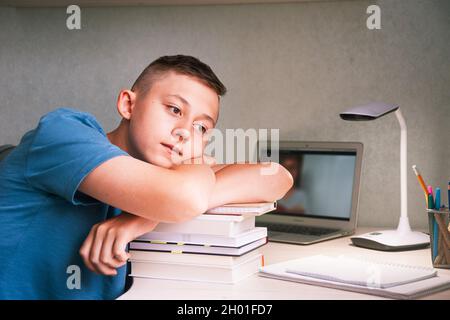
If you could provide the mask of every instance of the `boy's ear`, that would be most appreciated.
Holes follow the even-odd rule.
[[[136,93],[130,90],[129,90],[124,89],[120,91],[117,102],[117,109],[119,113],[123,119],[130,120],[131,116],[136,100]]]

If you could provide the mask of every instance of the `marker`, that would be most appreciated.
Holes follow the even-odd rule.
[[[448,183],[448,208],[450,211],[450,180]],[[450,222],[447,228],[447,229],[450,233]]]
[[[450,180],[448,183],[448,207],[450,210]]]
[[[429,193],[428,196],[428,209],[434,209],[434,206],[433,208],[434,203],[432,194]]]
[[[435,209],[438,210],[440,209],[441,205],[441,190],[438,186],[435,190]]]
[[[436,228],[437,226],[436,221],[433,213],[430,213],[429,217],[431,217],[431,220],[429,220],[430,226],[432,227],[433,231],[432,238],[433,242],[432,247],[432,261],[434,262],[437,255],[438,248],[437,244],[438,240],[438,234],[436,234],[435,226]],[[427,200],[428,205],[428,209],[434,209],[434,204],[433,197],[432,193],[428,193],[428,202]],[[428,189],[429,191],[431,187],[429,185]]]
[[[435,235],[434,242],[434,247],[435,245],[437,249],[439,245],[438,238],[439,240],[439,231],[438,224],[436,219],[434,219],[433,227],[433,231]],[[441,196],[441,192],[440,188],[437,187],[435,190],[435,210],[440,210]]]
[[[434,197],[433,190],[432,186],[429,185],[427,188],[427,207],[429,207],[428,200],[428,195],[431,194],[433,201],[431,206],[432,206],[434,210]]]
[[[427,188],[427,194],[431,194],[431,195],[433,199],[432,207],[433,205],[434,207],[434,197],[433,190],[432,186],[429,185]]]

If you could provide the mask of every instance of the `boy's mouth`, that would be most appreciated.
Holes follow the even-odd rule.
[[[177,147],[170,144],[161,143],[164,147],[168,148],[170,151],[175,153],[179,155],[180,156],[184,155],[183,154],[181,150]]]

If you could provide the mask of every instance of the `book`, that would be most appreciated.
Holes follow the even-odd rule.
[[[261,267],[259,275],[265,277],[314,285],[381,296],[396,299],[412,299],[450,288],[450,277],[438,275],[435,269],[407,265],[383,263],[341,257],[336,258],[320,256],[291,260]]]
[[[233,284],[249,276],[256,274],[262,264],[262,253],[250,257],[238,264],[231,267],[219,265],[214,265],[208,264],[202,265],[198,264],[194,265],[186,264],[169,263],[137,261],[131,262],[131,272],[130,276],[137,278],[149,278],[192,281]]]
[[[255,241],[240,247],[211,246],[207,245],[186,244],[168,243],[157,243],[146,241],[141,241],[135,240],[129,243],[129,250],[136,250],[159,251],[177,253],[201,253],[215,255],[226,255],[237,256],[242,255],[267,243],[267,237],[263,238]]]
[[[233,236],[252,229],[255,227],[255,216],[221,216],[207,215],[203,214],[191,220],[178,223],[159,223],[153,230],[154,232],[177,233],[203,234],[227,236]]]
[[[243,255],[239,256],[212,255],[206,254],[184,253],[172,253],[153,251],[147,251],[129,250],[131,263],[136,262],[148,262],[171,263],[191,265],[202,265],[223,266],[232,267],[246,261],[254,256],[261,255],[261,249],[255,249]]]
[[[276,210],[277,206],[276,200],[275,202],[269,202],[247,203],[228,204],[213,208],[206,211],[205,214],[210,214],[210,215],[214,214],[229,215],[246,215],[259,216],[265,213]]]
[[[267,228],[263,227],[256,227],[253,229],[247,230],[232,236],[211,235],[199,234],[180,233],[150,232],[143,235],[135,240],[161,242],[167,242],[187,244],[194,244],[213,245],[220,246],[239,247],[267,236]]]

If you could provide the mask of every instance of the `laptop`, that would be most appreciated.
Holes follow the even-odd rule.
[[[362,142],[314,142],[280,141],[278,146],[279,152],[279,158],[278,162],[291,172],[294,179],[294,185],[283,198],[277,201],[277,209],[256,218],[256,226],[268,228],[268,241],[299,244],[311,244],[353,234],[356,228],[361,171],[363,148]],[[258,141],[257,153],[259,161],[274,161],[270,154],[276,151],[276,145],[272,151],[269,143]]]

